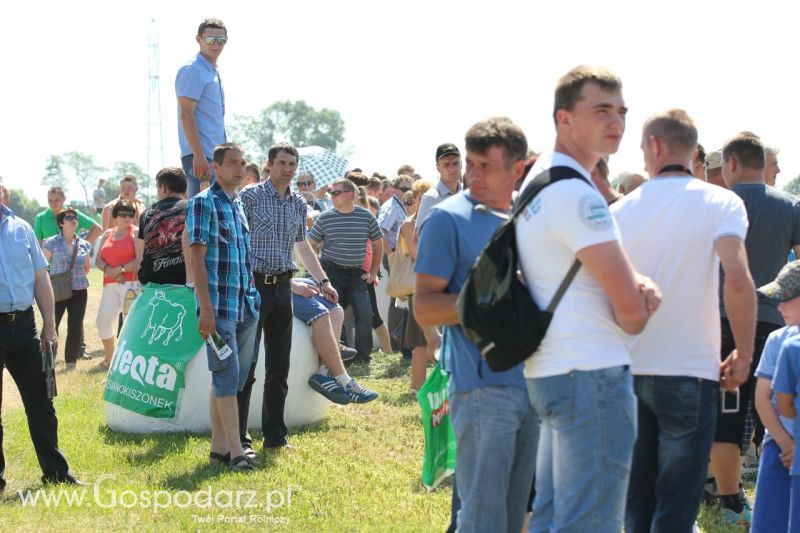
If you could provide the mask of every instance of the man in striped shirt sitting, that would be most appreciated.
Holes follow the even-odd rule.
[[[383,253],[382,232],[375,217],[366,209],[354,204],[355,185],[346,178],[332,183],[330,191],[334,208],[319,215],[308,235],[311,244],[317,250],[321,249],[321,263],[339,297],[339,302],[343,308],[352,303],[355,322],[355,348],[358,353],[354,361],[369,362],[372,344],[371,331],[372,310],[366,285],[377,282],[380,264]],[[373,257],[370,272],[365,274],[361,269],[366,253],[366,244],[368,240],[372,241]]]

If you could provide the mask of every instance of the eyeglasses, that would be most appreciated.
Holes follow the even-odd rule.
[[[414,201],[412,200],[408,200],[403,202],[403,204],[406,206],[410,206],[414,205]]]
[[[131,219],[135,217],[135,214],[133,213],[118,213],[117,218],[131,218]]]
[[[208,36],[203,38],[205,43],[208,45],[212,45],[216,43],[220,44],[221,45],[225,45],[225,44],[228,40],[226,36]]]
[[[303,187],[307,187],[313,185],[314,182],[313,181],[309,181],[303,182],[298,181],[297,184],[298,187],[302,186]]]
[[[409,188],[399,188],[397,189],[403,192],[403,193],[407,192],[411,190],[410,186]]]
[[[77,216],[72,215],[68,215],[63,218],[64,221],[76,221],[78,220]]]
[[[335,197],[345,193],[352,192],[354,191],[335,190],[337,191],[330,191],[330,194]]]

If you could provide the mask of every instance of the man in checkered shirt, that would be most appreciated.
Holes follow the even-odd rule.
[[[264,386],[262,417],[262,428],[265,448],[275,448],[287,445],[287,428],[284,421],[284,409],[288,386],[287,382],[290,358],[293,316],[290,278],[298,268],[292,257],[293,250],[327,299],[336,304],[338,295],[321,266],[317,257],[306,240],[306,202],[300,194],[288,188],[296,170],[299,157],[296,147],[288,143],[279,143],[269,149],[268,160],[269,179],[242,192],[241,196],[250,226],[251,258],[256,288],[263,298],[259,321],[259,330],[263,333],[266,358],[266,376]],[[240,437],[245,448],[251,448],[252,442],[247,432],[247,416],[252,385],[255,380],[255,361],[253,361],[245,387],[239,394]]]

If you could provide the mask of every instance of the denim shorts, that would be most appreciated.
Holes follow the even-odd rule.
[[[258,319],[247,310],[245,319],[240,323],[216,317],[216,329],[218,333],[231,349],[233,354],[221,361],[205,343],[209,370],[212,374],[212,384],[216,397],[236,396],[237,391],[241,391],[245,383],[255,352],[256,346],[255,341]]]
[[[293,315],[308,325],[310,325],[319,318],[330,313],[330,310],[340,306],[332,303],[320,294],[315,295],[311,297],[305,297],[292,293]],[[293,280],[309,284],[314,284],[303,279],[297,280]]]

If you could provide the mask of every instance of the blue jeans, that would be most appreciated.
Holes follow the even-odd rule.
[[[781,450],[773,439],[764,444],[757,477],[756,491],[757,497],[752,516],[751,533],[768,533],[788,530],[790,509],[791,477],[788,469],[782,463],[780,459]]]
[[[186,175],[187,181],[187,198],[191,199],[194,196],[200,192],[200,183],[198,178],[193,175],[193,154],[186,155],[188,156],[183,156],[181,160],[183,169]],[[215,177],[212,164],[212,160],[207,158],[208,163],[211,167],[211,183],[215,182]]]
[[[691,531],[699,510],[706,479],[708,459],[715,431],[719,386],[717,382],[688,376],[634,376],[634,388],[637,399],[638,427],[625,515],[625,529],[628,533]]]
[[[634,442],[636,435],[636,407],[631,374],[627,365],[591,371],[574,371],[561,375],[528,379],[528,389],[531,401],[542,421],[536,469],[536,494],[529,531],[570,531],[621,532]],[[522,491],[529,494],[529,486]]]
[[[355,348],[357,352],[356,361],[369,362],[372,349],[372,308],[366,283],[361,277],[364,273],[360,267],[347,268],[325,261],[322,266],[327,274],[332,285],[339,295],[339,304],[345,310],[349,304],[353,306],[353,311],[355,330]]]
[[[247,308],[244,321],[237,322],[217,317],[215,321],[218,334],[228,345],[233,353],[226,359],[221,362],[206,344],[206,349],[209,369],[212,373],[212,384],[216,397],[235,396],[244,386],[256,350],[255,339],[258,320]]]
[[[458,448],[456,468],[458,479],[458,495],[462,502],[457,519],[457,532],[507,531],[516,533],[520,531],[523,523],[534,470],[538,433],[538,418],[531,406],[525,390],[511,387],[492,386],[479,388],[465,393],[456,393],[449,396],[453,428],[457,438]]]

